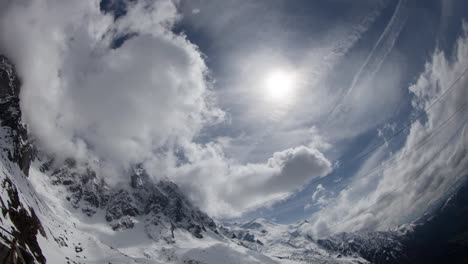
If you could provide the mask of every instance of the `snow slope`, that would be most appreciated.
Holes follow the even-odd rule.
[[[259,218],[246,223],[230,225],[230,227],[221,229],[222,233],[227,236],[238,242],[239,244],[268,256],[281,260],[281,263],[367,263],[367,261],[358,255],[352,256],[346,256],[334,251],[328,251],[321,246],[306,233],[302,233],[299,227],[304,223],[299,223],[291,225],[283,225],[270,222],[264,219]]]
[[[229,264],[240,263],[244,264],[277,263],[293,264],[306,263],[389,263],[439,263],[430,260],[456,260],[465,259],[468,246],[466,242],[468,211],[466,207],[468,184],[436,211],[414,223],[384,232],[365,232],[345,233],[315,241],[305,231],[309,223],[305,221],[290,225],[282,225],[259,219],[239,224],[219,224],[192,204],[176,184],[167,180],[155,182],[137,163],[128,173],[128,185],[111,187],[89,164],[79,164],[71,158],[59,161],[40,151],[29,141],[26,126],[22,123],[19,96],[21,84],[15,73],[14,68],[5,57],[0,56],[0,186],[0,247],[9,247],[15,239],[22,255],[28,263],[118,263]],[[428,248],[437,255],[429,254]],[[456,251],[456,255],[446,255]]]
[[[29,141],[26,128],[21,119],[21,110],[19,106],[19,95],[21,84],[15,73],[14,68],[5,57],[0,57],[0,173],[1,225],[1,243],[8,246],[16,239],[22,254],[30,263],[227,263],[308,263],[307,259],[290,256],[304,253],[284,244],[289,236],[288,231],[278,225],[262,222],[259,227],[253,222],[232,231],[217,225],[210,217],[192,205],[175,184],[167,180],[154,182],[138,164],[129,172],[128,186],[111,187],[87,164],[77,164],[73,159],[66,159],[62,163],[41,152]],[[251,233],[266,242],[269,247],[252,247],[251,241],[243,241],[227,236],[233,232]],[[323,263],[343,263],[324,254],[315,256]],[[268,233],[263,233],[260,227],[269,229]]]

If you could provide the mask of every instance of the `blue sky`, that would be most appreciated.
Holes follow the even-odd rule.
[[[216,82],[214,89],[222,98],[225,94],[223,90],[232,89],[232,67],[236,67],[231,58],[252,52],[271,52],[273,56],[284,57],[287,62],[293,64],[309,49],[332,44],[324,36],[334,31],[345,31],[374,12],[376,13],[355,42],[350,44],[349,48],[330,70],[332,73],[322,79],[318,85],[324,85],[335,93],[341,94],[353,80],[382,35],[395,12],[399,1],[257,1],[253,3],[248,1],[225,1],[213,5],[213,1],[182,1],[181,6],[183,17],[176,28],[187,35],[190,40],[195,43],[206,56],[206,60]],[[384,118],[377,120],[358,133],[347,138],[328,138],[336,145],[343,145],[326,151],[339,164],[329,176],[312,181],[288,199],[259,210],[247,214],[242,218],[263,217],[286,223],[306,218],[312,213],[317,211],[321,205],[309,206],[305,209],[317,187],[320,183],[333,196],[345,187],[367,157],[356,160],[352,158],[384,140],[378,134],[378,130],[390,123],[398,128],[407,123],[412,111],[411,96],[406,89],[419,75],[424,69],[424,65],[437,47],[448,53],[452,52],[456,38],[461,32],[461,21],[468,15],[463,11],[467,4],[460,1],[453,1],[448,15],[442,13],[443,8],[440,1],[407,1],[405,19],[392,47],[381,63],[380,69],[374,74],[374,85],[382,85],[387,89],[402,90],[385,110]],[[228,135],[234,137],[247,133],[254,134],[264,126],[243,127],[243,122],[238,120],[244,118],[242,103],[234,102],[227,96],[226,103],[221,97],[222,107],[229,108],[232,120],[229,124],[213,128],[206,132],[207,139],[215,135]],[[276,131],[254,138],[245,140],[245,145],[256,143],[254,150],[244,146],[232,151],[233,157],[257,161],[265,158],[273,151],[279,151],[281,147],[275,142],[275,134],[283,131]],[[311,119],[294,114],[291,118],[301,118],[291,127],[278,127],[287,131],[313,125],[320,129],[326,129],[326,112]],[[388,152],[394,151],[401,147],[404,141],[407,131],[391,141]],[[288,112],[278,119],[264,125],[275,127],[290,117]],[[387,86],[383,82],[387,82],[388,73],[398,75],[396,80],[391,80]],[[308,105],[305,103],[299,106],[307,111]],[[242,155],[245,149],[249,149],[249,156]],[[384,131],[390,136],[393,131]],[[225,17],[229,18],[229,22],[223,21]],[[318,63],[325,64],[319,59]]]

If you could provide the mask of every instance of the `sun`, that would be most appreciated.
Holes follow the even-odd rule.
[[[271,100],[276,102],[288,99],[292,94],[295,87],[295,78],[293,74],[284,70],[273,70],[266,74],[264,78],[264,88],[266,97]]]

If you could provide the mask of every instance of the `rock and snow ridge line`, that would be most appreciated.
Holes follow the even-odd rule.
[[[19,103],[20,82],[12,66],[5,57],[1,57],[0,77],[1,123],[0,155],[2,191],[1,193],[2,211],[0,222],[4,229],[13,233],[28,259],[28,263],[206,263],[277,263],[278,261],[273,258],[248,249],[240,243],[222,235],[214,221],[190,202],[174,183],[167,181],[153,182],[144,170],[137,166],[129,173],[129,186],[119,189],[111,188],[91,169],[68,158],[63,164],[58,164],[35,148],[28,140],[27,130],[21,119],[21,111]],[[5,238],[7,244],[13,238]]]
[[[7,244],[12,240],[9,231],[16,239],[28,263],[217,263],[397,263],[428,263],[432,255],[426,254],[423,262],[414,260],[421,257],[421,248],[431,247],[435,244],[424,244],[415,237],[427,237],[435,225],[441,231],[446,226],[447,218],[457,218],[456,225],[447,232],[432,237],[430,241],[435,241],[439,238],[448,239],[466,229],[466,210],[460,210],[466,202],[467,192],[464,188],[431,217],[395,230],[386,232],[362,232],[341,234],[317,241],[301,230],[307,221],[289,226],[280,225],[259,219],[242,224],[225,227],[215,223],[210,217],[194,206],[174,183],[165,180],[156,182],[137,164],[128,173],[128,185],[123,188],[110,187],[90,166],[68,159],[60,163],[36,149],[28,139],[27,130],[21,119],[21,111],[19,103],[20,82],[12,66],[5,57],[0,56],[0,161],[1,207],[0,224],[7,232],[0,232],[2,241]],[[458,257],[463,257],[463,245],[457,245]],[[458,260],[453,257],[442,255],[442,259]],[[408,248],[418,253],[408,256]],[[444,250],[452,244],[443,244]]]

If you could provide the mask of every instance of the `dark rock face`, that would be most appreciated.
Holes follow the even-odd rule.
[[[28,175],[29,169],[33,156],[33,145],[29,142],[27,131],[25,126],[22,122],[21,111],[19,103],[19,96],[21,84],[16,74],[13,66],[5,57],[0,55],[0,128],[1,132],[0,141],[0,151],[2,156],[5,153],[8,159],[19,166],[24,175]],[[1,183],[1,190],[7,194],[7,201],[0,199],[0,207],[3,218],[9,217],[14,226],[10,233],[11,237],[3,238],[8,241],[13,239],[16,240],[21,252],[27,263],[45,263],[46,260],[37,241],[37,235],[40,234],[45,237],[45,232],[39,219],[32,208],[24,205],[20,196],[18,190],[13,181],[4,174],[5,177]],[[10,173],[12,176],[16,173]]]
[[[360,256],[372,263],[377,264],[388,264],[392,263],[405,264],[427,264],[450,263],[468,263],[468,183],[466,183],[443,204],[435,210],[427,214],[408,226],[397,229],[393,231],[379,232],[363,232],[347,233],[341,234],[317,241],[319,245],[328,250],[334,252],[347,256]]]
[[[173,237],[173,230],[177,228],[185,229],[198,238],[203,238],[203,232],[206,232],[207,228],[216,231],[216,225],[212,219],[202,212],[191,203],[180,190],[177,185],[170,181],[164,180],[153,182],[148,175],[142,168],[137,166],[132,173],[131,178],[132,191],[119,191],[125,195],[119,195],[115,207],[119,213],[113,215],[112,219],[117,219],[123,216],[131,216],[142,215],[147,217],[147,224],[157,226],[165,226],[165,229],[169,230]]]
[[[33,147],[28,139],[27,130],[21,119],[21,111],[19,103],[19,96],[21,83],[16,74],[14,67],[4,56],[0,55],[0,125],[4,128],[7,134],[4,140],[7,141],[7,147],[2,147],[4,152],[6,150],[9,159],[19,165],[24,174],[27,176],[29,172],[29,168],[33,157]]]
[[[405,242],[408,248],[408,253],[411,263],[423,263],[427,264],[438,263],[468,263],[468,182],[465,182],[449,199],[433,212],[424,216],[415,222],[414,231],[407,235]]]
[[[399,263],[406,263],[407,259],[406,254],[406,249],[401,236],[396,232],[358,232],[356,233],[344,233],[324,239],[318,240],[317,243],[328,251],[347,256],[359,256],[367,260],[372,263],[380,263],[384,264]]]
[[[264,245],[262,241],[261,241],[251,232],[247,229],[252,226],[260,228],[263,227],[259,224],[255,223],[257,225],[250,225],[250,223],[249,223],[245,225],[244,225],[239,229],[232,229],[224,227],[223,226],[219,228],[219,232],[225,236],[237,241],[242,245],[248,248],[251,248],[249,243],[254,243],[258,244],[258,245],[262,246]],[[248,243],[244,243],[244,242],[248,242]]]
[[[107,187],[102,180],[97,177],[95,172],[89,167],[84,166],[78,168],[75,161],[72,159],[66,159],[63,166],[55,169],[50,172],[51,180],[52,184],[65,186],[69,190],[69,195],[65,198],[70,201],[72,205],[75,209],[81,208],[84,213],[90,216],[94,214],[98,208],[103,208],[107,205],[109,198]],[[42,172],[47,172],[53,168],[53,159],[50,159],[41,166]]]
[[[16,187],[9,178],[5,178],[1,184],[1,188],[6,191],[9,199],[6,204],[0,198],[1,204],[0,205],[3,217],[9,216],[15,228],[11,232],[12,238],[16,239],[17,242],[23,252],[23,255],[31,261],[32,264],[34,260],[40,263],[46,263],[46,260],[42,253],[42,251],[37,241],[37,237],[38,233],[45,237],[46,235],[41,223],[39,219],[32,208],[28,208],[23,205],[19,197],[17,188]],[[29,250],[25,249],[29,248]]]
[[[134,224],[133,218],[140,214],[138,208],[137,210],[137,205],[133,197],[125,190],[121,190],[116,193],[112,195],[106,210],[105,218],[110,224],[113,230],[121,230],[131,228],[133,228]]]
[[[151,208],[151,212],[154,214],[158,214],[162,213],[171,219],[176,227],[183,228],[189,230],[197,237],[202,237],[201,232],[208,228],[214,231],[216,230],[216,223],[207,215],[194,206],[184,195],[175,183],[168,181],[160,181],[152,188],[148,188],[149,193],[152,193],[152,199],[147,203],[146,208]]]

